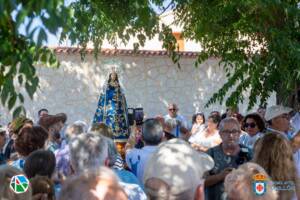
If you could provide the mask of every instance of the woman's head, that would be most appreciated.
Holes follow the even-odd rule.
[[[51,178],[52,174],[53,174],[55,169],[56,163],[55,154],[54,156],[53,152],[44,150],[39,150],[35,151],[29,155],[25,162],[24,169],[24,171],[29,179],[37,175],[44,176],[48,176],[46,177]]]
[[[110,73],[108,82],[115,81],[119,82],[117,73],[115,72],[111,72],[113,73]]]
[[[207,124],[208,128],[211,129],[217,129],[219,124],[221,120],[221,117],[217,115],[211,115],[208,117]]]
[[[290,143],[283,135],[276,133],[268,133],[258,140],[254,147],[254,156],[253,161],[263,167],[271,177],[275,181],[292,181],[297,185],[296,176],[296,170],[294,161],[293,156],[293,152],[292,147]],[[292,193],[292,191],[281,191],[279,196],[283,195],[289,195],[289,192]]]
[[[263,120],[260,116],[259,114],[253,113],[254,114],[249,114],[244,118],[243,123],[243,127],[246,132],[250,135],[252,136],[258,133],[259,132],[263,132],[265,129],[265,124]]]
[[[39,126],[24,126],[19,132],[16,136],[16,138],[14,141],[14,146],[16,151],[22,156],[27,156],[32,152],[36,150],[44,148],[45,143],[48,137],[48,132],[43,128]]]
[[[199,124],[204,124],[205,122],[205,117],[203,113],[196,113],[195,115],[194,113],[192,120],[192,124],[196,124],[194,123]]]

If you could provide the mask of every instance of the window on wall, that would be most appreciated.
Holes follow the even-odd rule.
[[[176,38],[177,44],[177,50],[182,51],[184,51],[184,40],[181,33],[179,32],[173,32],[173,36]]]

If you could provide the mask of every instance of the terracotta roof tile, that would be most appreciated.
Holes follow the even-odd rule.
[[[101,54],[105,56],[121,55],[128,56],[132,55],[151,56],[164,56],[168,55],[167,51],[155,50],[139,50],[136,52],[130,49],[101,49]],[[60,54],[66,54],[64,53],[70,54],[81,53],[79,52],[83,49],[82,48],[72,47],[54,47],[53,49],[55,53]],[[199,53],[198,52],[194,52],[182,51],[184,52],[179,52],[180,55],[184,57],[189,57],[193,58],[197,57]],[[94,50],[90,48],[89,48],[85,50],[87,54],[92,54]]]

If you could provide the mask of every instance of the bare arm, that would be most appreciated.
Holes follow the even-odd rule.
[[[232,171],[232,168],[227,168],[225,169],[221,172],[217,174],[213,175],[209,175],[207,174],[205,178],[205,187],[208,187],[216,184],[220,182],[224,181],[225,177]]]
[[[191,132],[191,134],[195,134],[196,133],[198,129],[196,124],[195,123],[192,127]]]
[[[131,128],[132,128],[131,131],[130,137],[129,137],[125,146],[125,152],[133,148],[134,148],[135,144],[136,146],[137,131],[138,133],[135,121],[134,124]]]
[[[203,146],[196,143],[192,143],[191,146],[197,150],[200,151],[206,152],[209,148],[203,147]]]

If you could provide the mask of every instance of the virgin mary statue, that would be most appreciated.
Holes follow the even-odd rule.
[[[114,71],[109,74],[109,78],[108,81],[99,97],[98,106],[92,123],[102,122],[109,126],[113,132],[114,140],[116,142],[126,142],[129,136],[129,128],[127,110],[127,105],[124,93],[121,89],[119,82],[117,73]]]

